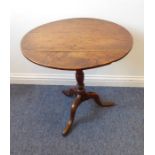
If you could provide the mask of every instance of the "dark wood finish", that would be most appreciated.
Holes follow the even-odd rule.
[[[76,94],[76,97],[71,106],[70,117],[68,121],[64,130],[63,129],[63,134],[64,136],[68,134],[72,126],[75,116],[76,111],[79,105],[84,101],[89,99],[93,99],[95,102],[96,103],[100,106],[105,107],[113,106],[115,104],[112,102],[102,102],[99,96],[94,92],[86,92],[84,86],[84,72],[82,70],[78,70],[77,69],[76,74],[77,87],[72,90],[74,90],[74,94]],[[71,90],[70,88],[69,92]],[[68,94],[67,95],[68,97]]]
[[[77,89],[78,88],[74,87],[67,90],[64,90],[62,91],[64,95],[69,96],[67,97],[72,97],[76,95],[77,95]]]
[[[94,92],[86,92],[84,85],[84,74],[83,70],[97,67],[106,65],[118,60],[124,57],[131,50],[132,46],[132,38],[130,34],[126,29],[119,25],[112,22],[103,20],[87,18],[77,18],[73,19],[67,19],[49,23],[38,27],[26,34],[22,40],[21,44],[21,48],[24,56],[34,63],[44,66],[57,69],[68,70],[72,70],[76,71],[76,76],[77,86],[68,90],[62,92],[67,96],[77,96],[72,104],[70,113],[70,117],[63,132],[63,135],[67,135],[69,132],[73,123],[76,111],[79,105],[84,101],[89,99],[93,99],[98,106],[110,106],[115,105],[111,102],[102,102],[99,96]]]
[[[34,29],[25,35],[21,43],[21,48],[24,56],[33,62],[44,66],[57,69],[68,70],[80,70],[98,67],[111,63],[118,60],[127,55],[130,50],[132,46],[132,38],[130,34],[126,29],[119,25],[112,22],[97,19],[85,18],[76,18],[74,19],[70,19],[62,20],[45,24]]]

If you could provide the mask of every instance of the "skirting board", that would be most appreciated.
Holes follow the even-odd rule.
[[[28,74],[11,73],[11,75],[10,80],[11,84],[29,84],[48,85],[75,85],[76,83],[74,75],[66,74],[34,74],[26,73]],[[105,86],[122,87],[144,87],[144,77],[142,76],[124,76],[106,75],[86,75],[85,78],[85,85],[90,86]]]

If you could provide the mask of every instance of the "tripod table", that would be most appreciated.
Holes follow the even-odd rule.
[[[97,93],[93,92],[86,92],[84,85],[84,74],[83,70],[94,68],[110,64],[115,61],[119,60],[128,54],[132,47],[132,38],[130,34],[126,29],[119,25],[109,21],[99,19],[89,18],[73,18],[71,19],[66,19],[53,22],[42,25],[32,30],[25,35],[22,40],[21,44],[21,48],[24,56],[31,61],[36,64],[51,68],[58,69],[62,70],[75,71],[76,75],[77,86],[74,87],[68,90],[62,92],[67,96],[76,96],[71,106],[70,117],[68,121],[66,126],[63,131],[63,135],[66,135],[70,130],[73,123],[76,111],[79,105],[84,101],[89,99],[93,99],[99,106],[110,106],[115,105],[111,102],[102,101]]]

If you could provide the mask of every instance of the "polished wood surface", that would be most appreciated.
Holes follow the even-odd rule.
[[[52,22],[38,27],[26,34],[22,40],[21,44],[21,48],[24,56],[33,62],[37,64],[52,68],[66,70],[76,70],[93,68],[105,65],[111,63],[120,59],[129,53],[132,47],[132,38],[130,34],[126,29],[119,25],[112,22],[97,19],[85,18],[75,18],[73,19],[69,19]]]

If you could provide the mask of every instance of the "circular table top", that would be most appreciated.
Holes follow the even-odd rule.
[[[84,18],[75,18],[69,19],[61,20],[42,25],[34,29],[26,34],[23,38],[21,44],[21,48],[23,53],[26,58],[35,63],[40,65],[52,68],[66,70],[71,70],[88,69],[106,65],[118,60],[124,57],[131,50],[132,46],[132,38],[130,34],[126,29],[119,25],[112,22],[98,19]]]

